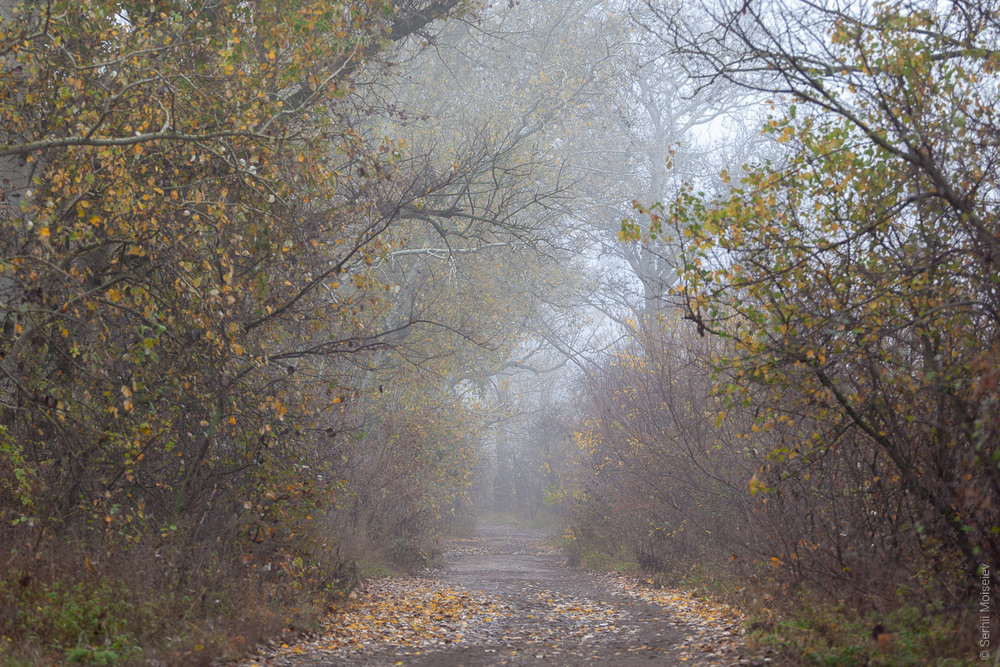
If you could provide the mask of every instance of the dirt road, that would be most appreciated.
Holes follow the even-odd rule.
[[[748,665],[760,662],[741,657],[743,650],[736,613],[678,592],[649,590],[621,579],[567,567],[562,553],[544,543],[542,532],[495,526],[481,527],[474,538],[454,540],[441,568],[429,570],[421,578],[394,578],[370,582],[353,610],[332,616],[322,636],[293,645],[276,647],[251,664],[273,667],[315,667],[321,665],[394,665],[448,667],[498,665],[608,665],[612,667],[639,665]]]

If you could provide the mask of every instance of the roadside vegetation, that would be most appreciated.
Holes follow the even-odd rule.
[[[777,5],[778,14],[722,3],[699,25],[662,13],[662,29],[677,50],[706,65],[705,74],[772,95],[772,113],[762,129],[784,147],[779,160],[748,163],[739,173],[723,174],[728,187],[711,194],[684,186],[672,199],[641,207],[646,222],[626,223],[621,233],[628,244],[674,239],[680,276],[664,309],[635,322],[635,332],[586,382],[577,439],[592,463],[568,532],[568,550],[597,563],[627,555],[640,569],[724,595],[748,615],[754,638],[814,664],[962,664],[976,660],[997,619],[987,620],[983,636],[980,609],[982,587],[996,586],[995,564],[1000,558],[1000,418],[996,369],[998,320],[996,165],[987,149],[997,138],[995,85],[996,7],[958,3],[949,9],[822,5],[796,16],[792,6]]]
[[[1000,613],[981,623],[982,592],[1000,590],[1000,224],[996,212],[1000,11],[995,2],[819,4],[720,2],[686,4],[560,0],[532,3],[455,0],[0,0],[0,663],[195,664],[241,656],[262,640],[313,630],[366,577],[413,571],[438,561],[445,536],[471,534],[477,515],[530,527],[557,527],[571,562],[718,596],[743,612],[753,639],[794,660],[822,664],[962,664],[998,647]]]

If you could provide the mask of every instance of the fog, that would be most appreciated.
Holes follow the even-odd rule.
[[[643,649],[668,662],[700,655],[726,660],[742,626],[762,643],[833,664],[921,664],[992,652],[988,618],[973,638],[971,586],[987,592],[1000,551],[999,293],[997,60],[1000,20],[996,3],[569,0],[0,0],[0,545],[0,663],[181,663],[238,659],[258,644],[336,619],[339,656],[400,656],[401,647],[457,644],[460,607],[475,607],[477,664],[491,664],[526,640],[539,661],[571,620],[585,652],[560,644],[565,665],[618,655],[594,609],[623,622],[609,636],[649,638]],[[693,610],[692,590],[724,601],[747,616],[706,608],[713,639],[691,652],[653,616],[636,620],[621,600]],[[433,643],[417,629],[379,638],[397,609],[437,622]],[[518,590],[517,568],[536,573],[537,600]],[[546,632],[531,635],[540,604]]]
[[[572,420],[565,417],[578,397],[581,381],[620,347],[643,321],[672,310],[669,291],[677,280],[677,239],[667,235],[632,243],[620,240],[623,220],[644,224],[637,207],[671,201],[684,185],[723,192],[722,171],[735,172],[764,143],[756,127],[761,115],[748,92],[733,85],[702,85],[649,26],[661,20],[642,3],[550,2],[493,3],[405,46],[388,83],[377,92],[386,110],[371,131],[403,139],[407,156],[428,174],[456,174],[446,188],[429,194],[420,204],[428,215],[414,218],[411,238],[423,238],[427,250],[409,249],[393,255],[390,270],[400,276],[427,271],[449,276],[467,311],[509,309],[515,319],[501,325],[520,342],[499,357],[473,358],[484,365],[455,370],[456,387],[466,394],[473,390],[484,408],[505,415],[492,420],[482,439],[485,445],[477,504],[488,511],[494,502],[509,510],[543,507],[545,446],[525,435],[529,424],[544,424],[555,441],[571,440]],[[503,293],[501,303],[492,300],[497,285]],[[471,333],[469,342],[490,346]]]

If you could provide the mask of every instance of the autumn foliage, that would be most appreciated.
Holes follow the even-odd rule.
[[[727,187],[712,195],[691,185],[661,204],[639,208],[647,223],[622,227],[625,241],[670,237],[678,242],[680,276],[667,320],[650,318],[588,384],[589,401],[577,436],[591,456],[594,473],[573,536],[580,550],[600,542],[589,527],[612,543],[625,544],[640,564],[654,571],[681,572],[706,560],[735,576],[748,603],[762,606],[772,621],[803,600],[834,600],[847,607],[884,615],[910,603],[956,615],[940,626],[961,642],[926,642],[923,657],[972,650],[968,617],[979,570],[1000,559],[1000,415],[998,405],[997,241],[995,144],[996,139],[996,6],[955,2],[947,11],[883,3],[851,9],[817,5],[800,17],[791,5],[761,9],[741,3],[707,10],[716,33],[663,12],[660,25],[674,49],[704,66],[706,80],[723,78],[768,96],[773,115],[762,130],[785,150],[781,160],[746,165],[740,174],[722,173]],[[678,318],[688,321],[689,336],[677,338]]]
[[[810,596],[873,616],[918,609],[952,621],[913,661],[958,637],[980,566],[1000,563],[1000,239],[996,161],[999,12],[995,2],[814,4],[723,2],[697,7],[568,0],[535,8],[454,0],[152,0],[0,0],[0,594],[0,659],[112,661],[146,655],[176,663],[237,652],[261,637],[300,624],[355,585],[365,567],[419,568],[437,554],[436,535],[476,504],[536,516],[544,499],[571,517],[565,539],[572,559],[612,568],[627,562],[651,573],[728,589],[768,629]],[[743,165],[708,175],[709,159],[682,142],[743,105],[767,115]]]
[[[394,376],[386,361],[399,342],[389,336],[412,324],[392,311],[390,284],[374,271],[390,250],[405,247],[401,210],[417,196],[401,165],[402,144],[372,130],[372,107],[354,81],[362,70],[376,76],[391,58],[393,45],[458,8],[458,2],[91,2],[4,3],[0,34],[0,190],[0,538],[6,570],[0,585],[0,634],[27,647],[37,638],[94,661],[126,656],[139,644],[163,645],[155,635],[168,625],[197,628],[205,617],[221,623],[250,619],[260,633],[275,632],[294,616],[291,608],[354,585],[357,560],[378,537],[397,536],[386,557],[411,564],[429,556],[423,541],[466,484],[461,470],[441,463],[463,455],[462,408],[413,377]],[[44,599],[71,610],[91,597],[96,607],[67,612],[81,628],[60,635],[33,609]],[[116,585],[131,591],[120,604],[148,606],[155,590],[160,608],[132,616],[116,606]],[[172,650],[172,660],[205,645],[199,630],[189,630]],[[382,495],[383,504],[360,500],[360,493]],[[437,425],[427,419],[436,408],[446,413]],[[420,196],[439,184],[423,181]]]

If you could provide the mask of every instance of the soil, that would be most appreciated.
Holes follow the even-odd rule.
[[[331,616],[327,632],[295,644],[270,648],[249,664],[270,667],[316,667],[322,665],[396,665],[436,667],[477,667],[489,665],[606,665],[614,667],[637,665],[765,665],[771,658],[750,653],[743,644],[739,615],[729,609],[718,613],[693,598],[666,596],[623,579],[569,567],[560,551],[546,543],[543,531],[499,526],[481,526],[473,538],[452,540],[441,567],[428,569],[419,578],[375,580],[364,590],[354,610]]]

